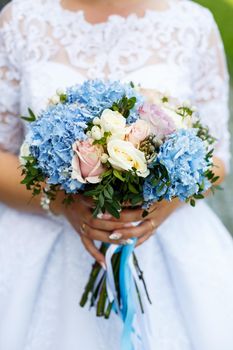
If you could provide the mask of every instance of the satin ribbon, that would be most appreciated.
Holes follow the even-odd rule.
[[[149,350],[149,344],[144,323],[145,314],[144,316],[140,310],[138,296],[135,284],[136,281],[142,300],[147,302],[146,298],[146,294],[143,288],[140,287],[141,281],[139,280],[135,266],[133,262],[133,253],[137,239],[132,239],[132,244],[122,246],[114,245],[110,245],[106,253],[106,264],[107,268],[106,281],[107,290],[109,301],[114,303],[114,308],[118,315],[121,317],[124,324],[121,341],[121,350],[134,350],[133,339],[133,335],[140,343],[140,350]],[[119,277],[121,300],[121,305],[119,305],[111,260],[113,255],[121,251],[120,270]],[[136,327],[132,327],[134,323]],[[139,223],[135,223],[136,226]]]

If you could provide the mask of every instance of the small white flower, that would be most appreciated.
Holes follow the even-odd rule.
[[[92,137],[92,132],[91,131],[87,131],[86,135],[88,136],[86,137],[90,137],[88,138]]]
[[[91,135],[94,140],[100,140],[102,137],[101,129],[97,126],[93,126],[91,130]]]
[[[51,103],[55,105],[59,103],[60,101],[60,99],[58,95],[54,95],[51,99],[51,101],[50,99]]]
[[[191,108],[189,107],[191,107],[191,103],[190,100],[187,100],[183,102],[183,107]]]
[[[21,147],[20,149],[20,153],[19,160],[21,165],[24,166],[25,166],[27,162],[23,157],[27,157],[30,156],[30,145],[28,143],[24,142]]]
[[[96,117],[93,119],[93,124],[96,125],[100,125],[100,118]]]
[[[65,94],[65,92],[62,88],[58,88],[56,91],[57,95],[60,96]]]
[[[109,157],[108,154],[104,153],[103,153],[101,157],[101,161],[103,164],[107,163]]]

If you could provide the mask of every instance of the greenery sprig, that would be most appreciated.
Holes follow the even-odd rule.
[[[92,197],[95,203],[95,208],[93,214],[96,218],[99,212],[104,212],[106,211],[112,215],[116,218],[120,219],[120,211],[124,205],[136,206],[143,201],[142,192],[142,180],[137,176],[135,176],[135,171],[129,172],[120,172],[115,169],[108,169],[102,176],[102,180],[94,189],[92,185],[89,185],[87,189],[84,193],[85,196]]]
[[[32,195],[35,196],[40,194],[42,190],[42,183],[44,183],[46,179],[46,178],[42,171],[38,168],[38,164],[36,158],[32,156],[29,156],[25,157],[21,157],[27,162],[22,167],[22,174],[24,178],[21,182],[21,184],[25,184],[27,189],[32,191]]]
[[[137,100],[136,97],[134,97],[128,98],[128,97],[124,95],[120,100],[114,103],[110,109],[111,109],[120,113],[126,118],[128,118],[130,114],[130,110],[134,108],[135,105]]]
[[[197,131],[197,135],[201,140],[205,141],[210,145],[214,144],[215,143],[217,139],[212,136],[209,131],[209,128],[207,126],[203,126],[200,121],[200,119],[193,124],[193,128],[195,128],[199,131]]]
[[[21,119],[31,123],[32,122],[36,121],[37,118],[33,111],[29,108],[28,109],[29,116],[22,116],[20,117]]]

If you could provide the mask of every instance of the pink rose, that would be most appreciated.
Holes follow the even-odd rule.
[[[141,142],[147,138],[150,134],[151,130],[150,125],[147,121],[138,119],[135,123],[130,126],[130,131],[127,138],[129,139],[127,140],[133,144],[133,145],[137,147],[140,143]]]
[[[105,169],[101,162],[101,155],[103,154],[103,150],[101,146],[97,145],[93,145],[91,141],[87,140],[88,141],[76,141],[73,145],[74,155],[72,161],[72,178],[77,180],[82,183],[97,183],[101,181],[100,175],[105,171]]]
[[[140,113],[140,117],[151,125],[151,132],[157,137],[161,139],[162,139],[166,136],[172,133],[176,130],[176,127],[174,122],[172,118],[159,106],[155,104],[146,104],[141,108]]]

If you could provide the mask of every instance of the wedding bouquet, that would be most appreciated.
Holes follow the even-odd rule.
[[[215,140],[209,133],[208,128],[204,127],[199,120],[197,112],[188,104],[180,104],[171,98],[158,93],[151,98],[142,90],[132,84],[123,84],[119,82],[106,82],[95,80],[68,88],[64,91],[57,91],[57,95],[51,99],[48,107],[37,116],[29,109],[29,117],[21,117],[29,122],[29,130],[20,155],[24,178],[22,182],[35,196],[44,191],[50,200],[55,199],[58,191],[63,190],[66,196],[64,201],[67,205],[74,200],[74,194],[81,193],[93,199],[93,216],[107,212],[119,220],[121,210],[126,206],[143,208],[143,216],[146,216],[151,205],[162,200],[170,201],[175,197],[194,206],[196,200],[204,198],[204,192],[212,187],[217,178],[212,171],[213,161],[213,144]],[[123,341],[130,342],[130,335],[134,332],[133,321],[138,309],[144,312],[145,297],[150,300],[144,279],[134,251],[136,238],[124,245],[101,244],[100,250],[106,255],[107,272],[95,262],[80,303],[83,307],[88,301],[91,307],[96,307],[97,316],[109,317],[112,310],[119,314],[125,323]],[[45,182],[48,186],[44,187]]]

